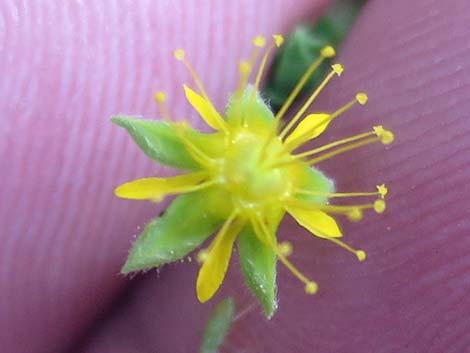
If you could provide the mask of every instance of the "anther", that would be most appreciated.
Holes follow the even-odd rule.
[[[199,251],[196,258],[197,262],[201,264],[205,262],[207,259],[209,255],[209,251],[206,249],[202,249],[204,250]]]
[[[278,245],[278,248],[281,254],[287,257],[291,255],[293,251],[293,247],[291,243],[287,241],[284,241]]]
[[[385,184],[381,184],[376,186],[378,194],[379,194],[382,199],[386,198],[385,197],[388,193],[388,189]]]
[[[367,256],[366,252],[362,250],[357,250],[356,253],[356,255],[359,261],[361,262],[365,260]]]
[[[284,40],[283,36],[279,34],[275,34],[277,35],[273,35],[274,40],[277,47],[279,47],[283,44]]]
[[[256,36],[253,40],[252,42],[254,46],[261,48],[265,46],[266,42],[266,38],[262,36]]]
[[[338,75],[336,76],[341,76],[342,72],[343,74],[344,69],[343,65],[339,64],[334,64],[331,66],[333,71]]]
[[[333,58],[336,54],[335,49],[331,46],[326,46],[322,48],[320,52],[321,56],[325,58]]]
[[[157,103],[164,103],[166,100],[166,94],[162,91],[157,91],[154,96],[154,98]]]
[[[373,129],[376,136],[380,138],[381,143],[385,145],[391,144],[394,140],[394,135],[391,131],[387,130],[382,126],[374,126]]]
[[[366,93],[361,92],[356,94],[356,99],[359,104],[364,105],[367,103],[368,99],[368,97]]]
[[[243,75],[248,75],[250,73],[251,69],[251,64],[246,61],[241,61],[239,64],[239,73]]]
[[[363,213],[361,209],[357,208],[354,208],[346,214],[347,218],[351,221],[353,222],[357,222],[361,220],[363,217]]]
[[[373,205],[373,208],[375,212],[380,214],[384,212],[386,208],[386,203],[383,199],[379,199],[375,201]]]
[[[318,289],[318,286],[316,282],[310,281],[305,286],[305,292],[308,294],[312,295],[316,293]]]
[[[270,54],[275,47],[279,47],[282,43],[283,41],[283,37],[279,35],[273,35],[273,39],[274,41],[268,48],[263,56],[255,79],[254,88],[255,88],[252,92],[252,99],[254,98],[259,87],[264,70],[265,67],[267,63],[268,58]]]
[[[181,49],[176,49],[174,52],[174,57],[178,60],[183,60],[185,57],[185,51]]]
[[[166,108],[165,103],[167,98],[165,93],[162,91],[157,91],[154,96],[154,99],[158,107],[160,114],[163,118],[164,119],[168,121],[171,120],[168,112]]]

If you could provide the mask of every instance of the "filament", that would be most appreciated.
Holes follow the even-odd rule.
[[[365,105],[368,99],[367,94],[361,92],[356,94],[355,98],[341,107],[331,114],[326,116],[325,118],[321,120],[300,136],[296,138],[292,141],[286,143],[286,149],[291,151],[297,148],[312,138],[308,138],[308,136],[317,129],[323,125],[325,125],[324,128],[328,124],[333,120],[351,108],[358,103],[362,105]]]
[[[303,75],[287,98],[278,112],[275,117],[276,125],[279,125],[280,121],[287,111],[300,92],[304,87],[308,80],[325,59],[325,58],[329,58],[334,57],[335,53],[334,49],[330,46],[325,46],[321,51],[321,56],[317,60],[313,61]]]
[[[367,256],[365,252],[366,251],[364,251],[360,249],[355,249],[353,248],[349,245],[343,242],[336,238],[332,238],[328,237],[329,238],[324,238],[332,242],[350,252],[354,254],[358,259],[361,262],[365,260]]]
[[[334,76],[335,75],[340,75],[343,71],[343,67],[339,64],[334,64],[331,71],[314,91],[297,113],[294,117],[289,123],[282,131],[279,136],[282,140],[288,132],[295,124],[301,117],[310,106],[320,93],[323,89]]]
[[[240,79],[237,91],[239,95],[243,94],[248,82],[249,77],[251,73],[253,67],[260,53],[261,48],[265,47],[266,39],[261,36],[256,36],[252,41],[254,49],[250,58],[248,61],[241,61],[239,65],[239,69]]]
[[[194,68],[191,64],[186,58],[184,50],[180,49],[178,49],[174,51],[174,55],[176,59],[182,62],[187,69],[199,90],[202,95],[206,100],[211,101],[201,81]]]
[[[269,47],[264,55],[263,55],[258,72],[256,76],[254,87],[255,88],[252,93],[253,97],[259,89],[259,85],[268,59],[272,51],[275,47],[279,47],[283,42],[283,37],[280,35],[274,35],[273,37],[274,41]]]
[[[260,234],[263,238],[261,240],[267,244],[272,249],[283,264],[290,270],[292,274],[305,284],[305,291],[309,294],[315,294],[318,287],[316,283],[308,278],[299,271],[286,257],[283,253],[283,249],[272,242],[270,234],[271,233],[258,214],[256,215],[256,219],[252,220],[253,224],[256,234]]]
[[[297,158],[304,158],[324,151],[344,144],[352,142],[371,136],[375,135],[376,134],[372,131],[373,132],[368,132],[356,135],[333,142],[314,149],[309,150],[295,155],[293,155]]]
[[[331,152],[325,154],[319,157],[307,161],[307,164],[312,165],[316,164],[333,157],[351,150],[353,150],[366,145],[380,141],[380,137],[372,137],[362,141],[354,143]]]

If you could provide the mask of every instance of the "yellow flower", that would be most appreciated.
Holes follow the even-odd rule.
[[[209,300],[219,288],[226,274],[234,244],[237,239],[242,267],[248,284],[262,304],[267,315],[271,316],[276,307],[275,288],[276,269],[275,264],[277,258],[304,284],[306,293],[312,294],[317,291],[317,284],[299,271],[287,257],[293,252],[289,242],[277,243],[276,232],[279,223],[287,212],[303,227],[317,237],[331,241],[356,255],[360,262],[366,258],[365,251],[354,249],[340,240],[343,235],[336,221],[331,215],[344,215],[354,221],[361,220],[364,210],[372,209],[381,214],[385,209],[386,186],[382,184],[373,192],[338,193],[334,191],[333,183],[316,169],[316,165],[341,153],[375,142],[390,144],[393,140],[393,133],[380,126],[375,126],[369,131],[302,152],[295,151],[324,132],[332,121],[356,104],[364,105],[368,99],[366,93],[357,93],[352,101],[332,113],[305,113],[309,107],[329,81],[344,72],[341,64],[332,64],[331,71],[287,124],[283,125],[282,118],[309,78],[322,61],[335,55],[334,49],[329,46],[323,48],[319,59],[311,65],[278,113],[274,116],[258,92],[264,69],[270,52],[284,41],[280,35],[275,35],[271,44],[262,57],[253,85],[248,84],[252,69],[266,43],[266,39],[259,36],[253,40],[254,52],[249,61],[242,61],[239,66],[240,82],[223,115],[215,108],[183,50],[175,50],[175,57],[186,66],[194,80],[198,92],[184,84],[184,89],[187,100],[214,132],[207,135],[193,130],[185,123],[171,122],[164,104],[166,99],[164,92],[158,92],[155,97],[165,121],[148,123],[120,117],[113,119],[116,123],[126,128],[149,156],[163,163],[188,170],[186,174],[165,178],[144,178],[125,183],[114,191],[121,198],[158,201],[169,195],[186,194],[195,196],[187,205],[177,199],[164,216],[150,223],[135,245],[122,272],[154,267],[181,258],[198,246],[218,227],[218,231],[208,248],[200,251],[198,258],[202,264],[196,282],[197,297],[202,302]],[[375,197],[375,201],[347,206],[330,204],[327,199],[345,197]],[[188,221],[192,229],[182,229]],[[198,219],[205,229],[199,230]]]

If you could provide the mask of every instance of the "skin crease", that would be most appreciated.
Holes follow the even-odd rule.
[[[288,1],[243,1],[243,6],[227,3],[228,9],[212,3],[194,5],[192,1],[162,2],[157,7],[148,1],[132,2],[70,2],[62,6],[22,4],[8,0],[0,5],[0,70],[0,110],[0,170],[4,171],[0,209],[0,346],[4,352],[195,352],[209,308],[226,295],[235,295],[241,311],[255,301],[243,285],[236,255],[221,293],[207,305],[197,303],[194,292],[197,264],[168,265],[159,276],[153,271],[133,281],[123,295],[118,295],[126,280],[117,275],[134,233],[164,206],[114,199],[111,189],[125,180],[166,172],[144,157],[125,133],[107,122],[110,115],[121,112],[155,117],[157,113],[150,96],[155,89],[168,90],[172,116],[198,119],[183,98],[182,83],[190,81],[187,73],[170,56],[175,45],[184,47],[218,107],[222,107],[236,83],[236,61],[250,54],[249,41],[254,34],[283,32],[306,14],[314,14],[322,4],[299,0],[294,7]],[[265,320],[256,307],[236,322],[223,352],[470,352],[470,302],[467,297],[470,281],[470,249],[468,207],[470,176],[469,134],[470,89],[469,7],[466,0],[436,1],[370,0],[337,59],[345,65],[346,72],[329,86],[311,110],[331,110],[350,99],[359,89],[370,93],[368,106],[351,111],[334,123],[319,143],[368,130],[372,125],[383,124],[396,132],[396,143],[387,150],[377,144],[324,163],[320,168],[335,179],[338,190],[367,190],[384,181],[391,190],[385,215],[368,214],[356,225],[341,219],[346,241],[369,252],[367,261],[359,263],[348,253],[299,229],[291,219],[283,223],[279,237],[294,242],[293,263],[319,283],[319,293],[313,297],[305,295],[302,286],[280,264],[278,276],[280,307],[272,321]]]

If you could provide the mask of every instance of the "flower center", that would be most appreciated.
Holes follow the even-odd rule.
[[[288,173],[288,169],[284,167],[275,167],[274,164],[284,154],[282,145],[280,141],[274,138],[267,143],[267,135],[258,134],[246,128],[242,128],[232,133],[221,162],[220,176],[224,187],[232,195],[233,201],[236,205],[242,208],[254,208],[266,206],[283,198],[290,195],[290,186]]]

